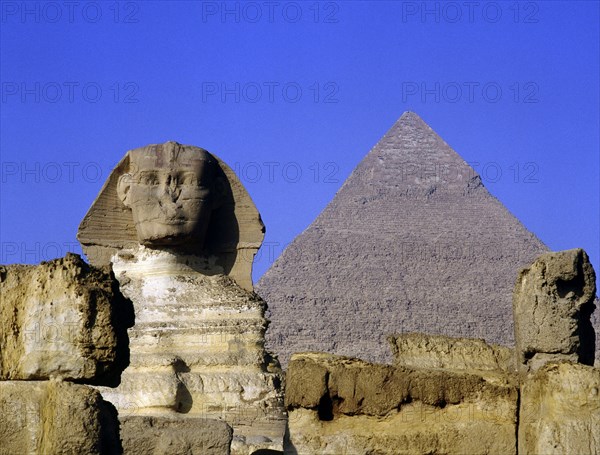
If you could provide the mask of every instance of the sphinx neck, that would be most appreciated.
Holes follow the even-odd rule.
[[[163,248],[159,249],[147,247],[140,245],[137,248],[121,250],[112,257],[111,261],[113,266],[113,270],[116,276],[125,273],[130,276],[137,275],[143,275],[147,276],[156,275],[206,275],[210,276],[224,273],[223,268],[217,264],[217,256],[211,255],[195,255],[183,254],[175,249]]]

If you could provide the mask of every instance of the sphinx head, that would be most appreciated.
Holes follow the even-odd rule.
[[[216,202],[215,185],[217,166],[216,160],[205,150],[198,148],[185,147],[173,142],[132,150],[129,155],[129,169],[119,177],[117,184],[117,195],[125,206],[131,209],[139,243],[151,247],[187,245],[194,244],[202,248],[212,212]]]
[[[215,266],[219,267],[245,289],[252,290],[252,259],[262,243],[265,229],[259,214],[248,193],[231,168],[218,158],[202,148],[170,142],[129,150],[112,171],[80,224],[77,236],[90,263],[98,267],[110,264],[115,255],[123,250],[132,255],[140,244],[156,249],[167,249],[185,256],[211,257]]]

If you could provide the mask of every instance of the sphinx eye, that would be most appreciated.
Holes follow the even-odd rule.
[[[182,184],[189,185],[199,185],[200,183],[196,174],[192,172],[186,172],[181,175],[180,176],[180,180]]]
[[[158,179],[155,173],[149,172],[145,172],[140,175],[139,181],[141,184],[148,185],[155,185],[158,183]]]

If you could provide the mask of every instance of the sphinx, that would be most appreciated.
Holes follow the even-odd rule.
[[[253,258],[261,244],[265,229],[255,205],[231,169],[218,158],[201,148],[169,142],[130,150],[112,172],[79,227],[78,238],[89,261],[94,265],[111,264],[123,294],[133,302],[136,322],[130,331],[130,365],[124,372],[117,388],[100,387],[102,395],[116,406],[121,417],[129,415],[218,418],[230,424],[234,430],[233,453],[249,453],[249,449],[281,449],[285,423],[279,362],[264,349],[264,337],[268,322],[265,318],[266,303],[253,292],[251,275]]]

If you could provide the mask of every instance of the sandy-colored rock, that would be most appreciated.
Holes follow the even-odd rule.
[[[593,365],[595,353],[595,338],[590,316],[595,308],[594,302],[596,290],[595,273],[587,254],[581,248],[558,252],[548,253],[541,256],[530,266],[519,271],[513,297],[517,362],[521,371],[535,370],[547,362],[555,360],[568,360]]]
[[[117,413],[113,406],[103,400],[100,394],[92,388],[87,386],[52,380],[53,381],[0,381],[0,454],[91,454],[106,455],[119,454],[121,450]]]
[[[501,372],[455,371],[436,369],[422,369],[370,363],[356,359],[321,353],[302,353],[293,355],[286,376],[286,405],[289,415],[289,438],[286,444],[286,453],[325,453],[516,453],[517,387],[512,376]],[[318,395],[324,389],[323,396]]]
[[[18,265],[0,266],[0,292],[2,296],[0,303],[0,380],[34,380],[47,379],[53,376],[95,384],[117,385],[122,370],[126,367],[128,360],[128,341],[126,329],[133,324],[132,304],[120,294],[117,282],[111,272],[87,265],[78,255],[69,253],[63,258],[35,265]]]
[[[388,337],[396,365],[415,368],[442,368],[452,370],[474,370],[514,372],[514,350],[501,346],[488,344],[482,339],[455,338],[439,335],[429,335],[418,333],[405,333]]]
[[[328,383],[329,371],[325,366],[314,360],[310,356],[297,354],[293,358],[293,362],[290,363],[286,376],[286,387],[285,400],[287,405],[297,407],[301,407],[314,408],[318,406],[322,398],[327,396],[328,392]]]
[[[226,423],[221,421],[199,417],[186,417],[178,416],[177,418],[165,416],[156,417],[142,416],[127,416],[120,418],[124,455],[150,455],[154,454],[167,455],[229,455],[232,438],[232,428]]]
[[[248,290],[252,290],[251,274],[253,259],[264,238],[265,227],[255,206],[246,190],[234,172],[220,159],[201,148],[172,142],[154,144],[128,151],[112,172],[79,227],[77,236],[90,263],[98,266],[109,264],[113,256],[122,249],[134,248],[140,243],[148,245],[157,243],[168,234],[172,243],[177,236],[181,241],[180,245],[187,254],[209,253],[215,263],[223,273],[233,278],[237,284]],[[172,226],[178,225],[181,231],[190,226],[189,237],[184,240],[180,235],[172,236],[173,232],[157,226],[159,217],[170,218]],[[159,210],[158,202],[136,197],[139,192],[149,194],[142,187],[163,187],[169,191],[164,191]],[[179,191],[178,196],[184,191],[182,198],[171,198],[170,188]],[[180,222],[193,214],[192,224]],[[155,190],[154,197],[162,197]]]
[[[308,408],[318,408],[321,413],[332,418],[338,414],[356,415],[361,414],[383,416],[409,402],[420,401],[428,405],[444,407],[448,404],[456,404],[477,398],[493,401],[497,397],[516,397],[516,384],[512,376],[499,373],[489,372],[485,376],[476,371],[455,371],[439,369],[425,369],[370,363],[357,359],[324,353],[300,353],[293,356],[286,374],[286,386],[285,403],[288,410],[299,407]],[[323,389],[324,393],[320,398],[315,391]],[[309,378],[311,373],[316,373],[313,379]],[[300,377],[303,381],[298,381],[295,377]],[[326,386],[321,387],[325,380]],[[303,389],[309,390],[304,394]]]
[[[548,363],[524,380],[521,389],[518,442],[519,440],[519,454],[527,455],[540,454],[600,454],[600,369],[580,364],[563,361],[554,363]]]

